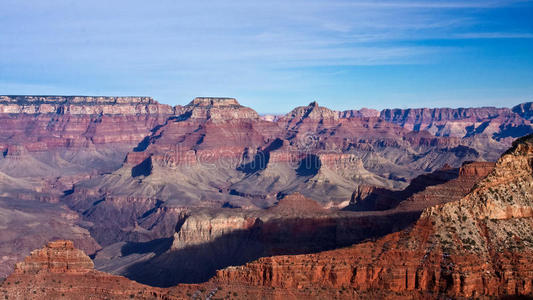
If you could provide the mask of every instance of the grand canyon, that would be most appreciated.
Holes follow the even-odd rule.
[[[533,296],[533,104],[529,102],[510,107],[437,108],[333,110],[314,102],[280,115],[263,115],[231,98],[197,97],[186,105],[169,106],[148,97],[60,96],[0,96],[0,297],[7,299],[370,299],[486,298]]]
[[[257,300],[411,300],[533,300],[533,0],[268,0],[148,1],[136,0],[0,0],[0,300]]]

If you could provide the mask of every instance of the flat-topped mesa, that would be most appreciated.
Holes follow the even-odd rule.
[[[78,103],[111,104],[158,104],[153,98],[149,97],[125,96],[127,97],[98,96],[60,96],[52,95],[48,96],[30,95],[7,95],[5,96],[0,96],[0,103],[13,103],[23,105],[31,104],[48,103],[55,104]]]
[[[168,105],[160,104],[151,97],[121,97],[87,96],[29,96],[0,96],[0,113],[6,113],[11,114],[15,113],[32,114],[61,114],[84,115],[92,115],[96,114],[113,115],[152,114],[159,114],[170,115],[174,114],[175,109]]]
[[[199,97],[197,97],[184,107],[184,113],[190,115],[190,119],[195,119],[217,121],[226,121],[236,119],[260,119],[260,115],[252,109],[240,105],[236,99],[232,98]]]
[[[56,273],[84,273],[93,269],[94,267],[92,260],[81,250],[74,247],[74,243],[72,241],[64,240],[58,240],[56,241],[50,242],[44,247],[40,249],[32,251],[30,255],[24,259],[24,261],[16,264],[14,272],[16,274],[36,274],[41,272]]]
[[[216,107],[227,106],[241,106],[238,101],[234,98],[216,97],[197,97],[188,104],[188,106],[212,106]]]

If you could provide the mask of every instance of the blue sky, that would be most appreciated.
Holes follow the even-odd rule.
[[[217,96],[236,97],[241,103],[264,113],[281,113],[316,100],[322,105],[335,109],[420,107],[511,106],[521,102],[533,101],[533,1],[507,1],[487,0],[449,1],[293,0],[256,1],[252,0],[211,1],[139,0],[90,1],[68,0],[1,0],[0,5],[0,94],[123,95],[146,95],[168,104],[185,104],[197,96]]]

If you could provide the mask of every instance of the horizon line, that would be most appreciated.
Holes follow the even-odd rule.
[[[149,98],[157,102],[158,104],[167,105],[171,107],[186,106],[196,99],[202,98],[211,99],[235,99],[241,106],[245,105],[240,104],[239,99],[235,97],[227,97],[199,96],[195,97],[186,104],[183,105],[179,104],[173,105],[162,102],[151,96],[147,96],[131,95],[125,96],[93,95],[73,95],[47,94],[49,95],[41,94],[3,94],[5,95],[0,95],[0,97],[84,97],[88,98],[92,97],[115,98]],[[395,110],[399,109],[403,110],[414,109],[464,109],[487,108],[498,108],[496,109],[506,108],[511,109],[522,104],[533,103],[533,100],[529,101],[520,102],[514,105],[508,106],[485,106],[455,107],[407,107],[403,108],[399,107],[379,109],[368,107],[364,107],[342,110],[330,109],[329,107],[320,105],[318,100],[311,100],[311,103],[316,102],[318,106],[324,107],[334,111],[341,112],[366,109],[375,110],[379,112],[386,110]],[[260,115],[279,115],[285,113],[280,113],[264,112],[260,113],[251,107],[249,106],[245,106],[247,107],[252,109]],[[309,105],[298,105],[294,108],[309,106]]]

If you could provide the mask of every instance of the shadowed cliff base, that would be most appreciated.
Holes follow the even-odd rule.
[[[294,290],[308,290],[312,293],[321,293],[322,288],[333,288],[339,291],[354,291],[348,298],[383,299],[499,299],[504,296],[513,299],[527,298],[533,295],[533,240],[531,234],[533,230],[533,135],[515,141],[512,148],[503,155],[485,178],[476,183],[470,192],[459,200],[425,209],[417,223],[406,230],[388,235],[373,242],[358,244],[350,247],[308,255],[282,256],[263,258],[244,266],[232,267],[219,271],[211,282],[237,288],[244,291],[261,287],[268,287],[289,295]]]
[[[159,251],[153,258],[130,265],[121,275],[141,283],[161,287],[168,287],[183,283],[201,283],[206,281],[216,274],[216,271],[231,266],[243,265],[261,257],[276,255],[306,254],[345,247],[369,239],[377,238],[392,232],[399,231],[414,223],[420,215],[420,210],[411,212],[379,213],[362,213],[357,217],[331,218],[310,218],[276,219],[265,222],[258,221],[248,230],[237,230],[206,243],[189,246],[177,250],[170,248],[164,252]],[[127,255],[134,253],[140,254],[150,251],[150,243],[126,243],[122,248],[122,254]],[[164,244],[168,246],[168,239]]]
[[[105,255],[95,260],[98,269],[104,271],[122,275],[139,282],[156,286],[170,286],[180,283],[198,283],[208,280],[217,270],[230,266],[241,265],[261,257],[276,255],[305,254],[340,248],[395,232],[407,227],[418,219],[421,211],[426,207],[459,199],[468,193],[475,183],[488,174],[495,164],[484,162],[465,163],[460,169],[445,168],[436,172],[419,177],[406,189],[400,192],[390,191],[380,200],[383,205],[396,208],[379,211],[331,211],[323,208],[316,202],[300,194],[293,194],[281,198],[277,204],[269,209],[255,214],[240,209],[187,214],[175,228],[174,241],[165,239],[144,243],[127,243],[122,245],[120,251],[106,256],[119,258],[112,263]]]

